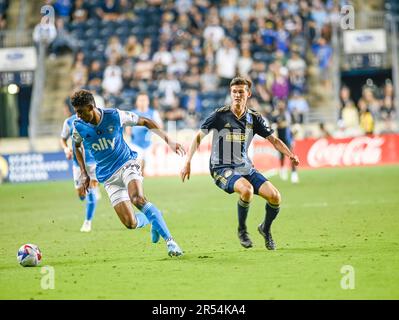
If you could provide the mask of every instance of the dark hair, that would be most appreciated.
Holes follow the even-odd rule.
[[[248,79],[240,76],[236,76],[238,77],[233,78],[230,83],[230,87],[234,86],[235,85],[247,85],[248,89],[251,89],[252,85],[252,84],[251,80]]]
[[[73,107],[81,107],[89,105],[95,106],[95,101],[93,96],[91,92],[87,90],[78,90],[80,91],[76,91],[71,97],[71,103]]]

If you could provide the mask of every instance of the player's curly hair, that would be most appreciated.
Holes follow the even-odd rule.
[[[89,105],[95,106],[95,101],[93,96],[91,92],[82,89],[75,92],[71,97],[71,103],[73,107],[81,107]]]
[[[250,90],[252,86],[252,81],[244,77],[240,76],[237,76],[233,78],[230,83],[230,87],[231,87],[235,85],[247,85],[248,89]]]

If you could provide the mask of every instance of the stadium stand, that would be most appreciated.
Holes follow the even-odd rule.
[[[342,126],[342,102],[337,100],[337,81],[338,67],[332,62],[341,54],[333,42],[334,24],[338,22],[340,6],[352,3],[357,11],[372,14],[384,10],[384,1],[369,1],[366,6],[359,1],[306,0],[272,1],[236,0],[214,1],[210,0],[146,1],[111,0],[70,0],[66,1],[46,0],[38,5],[51,4],[55,8],[57,36],[48,49],[47,70],[57,70],[46,79],[45,94],[42,111],[43,124],[53,122],[52,128],[57,127],[65,115],[59,108],[65,103],[67,113],[69,109],[67,96],[76,88],[84,87],[104,98],[104,107],[117,107],[128,110],[139,91],[147,91],[164,120],[179,120],[178,128],[195,128],[214,108],[229,102],[228,89],[229,80],[237,73],[250,77],[255,84],[251,105],[271,121],[277,99],[287,100],[287,104],[302,136],[313,135],[320,122],[328,122],[327,126]],[[381,131],[396,130],[395,96],[384,98],[385,83],[378,83],[378,88],[372,91],[378,111],[372,112],[373,120],[385,122]],[[360,119],[363,93],[350,92],[358,118],[357,132],[362,132]],[[359,19],[358,24],[368,23],[362,27],[380,24],[380,19]],[[397,1],[388,0],[385,4],[385,10],[398,11]],[[0,17],[4,15],[8,0],[0,0]],[[386,79],[386,87],[390,83],[392,79]],[[386,119],[395,122],[388,125]],[[348,134],[355,132],[349,128]]]

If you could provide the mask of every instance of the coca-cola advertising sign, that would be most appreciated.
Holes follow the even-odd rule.
[[[354,166],[387,164],[392,163],[399,163],[399,135],[389,134],[390,135],[370,136],[366,136],[343,139],[308,139],[297,141],[295,145],[295,151],[298,155],[301,161],[301,166],[313,168],[326,167]]]
[[[317,140],[311,147],[307,155],[307,161],[310,167],[337,166],[368,165],[377,164],[381,161],[382,151],[382,146],[384,142],[384,138],[380,137],[359,137],[347,142],[341,142],[329,141],[326,139]]]

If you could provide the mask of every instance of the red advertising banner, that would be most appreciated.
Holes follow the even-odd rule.
[[[300,168],[341,167],[371,165],[377,165],[399,163],[399,134],[386,134],[388,135],[370,136],[364,136],[351,138],[339,139],[330,138],[326,139],[307,139],[295,141],[294,151],[300,157]],[[173,153],[163,142],[152,144],[151,155],[149,161],[146,165],[146,176],[178,175],[184,162],[184,158],[182,158]],[[249,151],[249,155],[257,169],[264,172],[276,169],[280,166],[279,154],[268,141],[257,136],[253,141]],[[208,139],[201,144],[194,157],[191,166],[192,170],[192,174],[209,174],[210,145],[212,140]],[[288,167],[289,163],[287,158],[286,164]]]
[[[388,135],[370,136],[366,136],[342,139],[307,139],[296,142],[294,150],[301,160],[301,166],[310,168],[329,167],[343,167],[369,165],[377,165],[399,163],[399,135],[395,134],[386,134]]]

